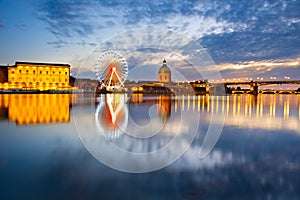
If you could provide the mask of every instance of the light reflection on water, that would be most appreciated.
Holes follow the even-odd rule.
[[[165,96],[151,97],[140,94],[135,94],[131,96],[129,103],[132,108],[130,112],[134,112],[135,107],[133,105],[138,104],[140,107],[157,104],[157,114],[165,125],[171,114],[175,115],[181,111],[187,110],[191,112],[196,112],[208,114],[222,115],[226,115],[226,124],[229,125],[247,126],[248,121],[257,127],[252,128],[273,128],[277,129],[284,128],[290,128],[294,130],[298,130],[298,121],[300,118],[300,96],[290,95],[260,95],[256,96],[252,95],[213,96],[175,96],[176,97]],[[264,124],[258,123],[263,120]],[[148,116],[146,112],[144,116]],[[278,123],[278,121],[282,121],[282,123]]]
[[[298,121],[300,118],[300,95],[260,95],[256,96],[252,95],[213,96],[184,96],[186,95],[172,97],[170,96],[160,96],[156,97],[146,96],[142,94],[132,94],[132,97],[125,97],[130,99],[128,103],[134,109],[133,105],[152,105],[157,104],[157,114],[165,125],[170,115],[186,110],[193,112],[197,112],[209,114],[226,115],[226,122],[230,125],[247,125],[248,120],[259,128],[277,128],[288,127],[295,130],[299,130]],[[81,95],[59,94],[2,94],[0,97],[1,118],[16,122],[19,125],[26,124],[70,122],[70,111],[72,104],[88,104],[92,105],[96,103],[96,97],[82,98]],[[259,123],[263,117],[265,125]],[[284,120],[290,120],[283,123],[277,123]],[[106,104],[108,110],[109,106]]]
[[[68,94],[7,94],[0,95],[0,100],[1,118],[6,118],[10,121],[16,122],[18,125],[29,124],[49,123],[70,122],[70,108],[72,101],[72,95]]]
[[[167,96],[151,97],[139,94],[127,97],[128,101],[123,105],[129,108],[117,113],[113,118],[110,111],[118,107],[118,102],[111,107],[106,103],[101,118],[100,124],[106,130],[116,129],[113,123],[113,119],[122,121],[126,111],[138,125],[146,125],[150,123],[149,110],[154,104],[152,114],[157,117],[156,125],[162,128],[162,134],[145,142],[136,142],[142,149],[136,149],[125,134],[117,137],[110,137],[112,143],[139,152],[148,152],[147,146],[153,142],[158,142],[152,151],[158,149],[168,143],[177,129],[178,117],[183,111],[199,115],[201,121],[194,141],[189,149],[182,157],[169,167],[152,173],[136,175],[117,172],[106,167],[92,158],[90,154],[84,149],[75,131],[72,113],[76,110],[82,111],[82,121],[86,120],[85,116],[92,118],[91,124],[95,123],[95,111],[99,103],[99,97],[79,95],[27,95],[0,95],[0,172],[2,192],[0,196],[18,199],[25,195],[33,197],[37,193],[45,193],[49,199],[60,197],[68,198],[89,197],[123,198],[127,199],[138,198],[173,198],[177,199],[190,198],[223,199],[227,197],[248,199],[265,198],[298,198],[300,163],[299,155],[300,151],[299,125],[300,117],[300,96],[294,95],[261,95],[201,96],[183,96],[171,97]],[[221,136],[212,152],[204,160],[199,160],[197,155],[213,114],[212,123],[219,123],[219,116],[225,116],[225,124]],[[17,188],[21,192],[17,193],[11,188]],[[86,132],[90,132],[90,127],[86,127]],[[123,165],[128,164],[123,160]],[[188,118],[184,120],[194,120]]]
[[[130,97],[129,103],[129,113],[134,116],[137,109],[140,113],[141,107],[146,107],[144,113],[134,118],[135,121],[140,121],[147,120],[143,123],[148,123],[147,113],[151,105],[157,104],[157,111],[155,115],[160,118],[166,129],[168,124],[173,122],[169,119],[171,115],[175,116],[186,110],[190,112],[197,112],[202,116],[203,116],[201,120],[209,123],[210,117],[212,114],[215,118],[214,123],[218,123],[218,116],[225,116],[225,125],[252,128],[256,128],[274,130],[288,129],[299,133],[300,127],[299,123],[300,117],[300,96],[294,95],[260,95],[256,96],[252,95],[213,96],[205,95],[207,96],[177,96],[173,97],[169,96],[161,96],[155,97],[147,96],[143,96],[143,94],[135,94]]]

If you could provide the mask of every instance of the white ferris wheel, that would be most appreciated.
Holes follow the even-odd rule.
[[[96,75],[98,79],[101,83],[101,88],[105,87],[107,91],[112,91],[117,90],[124,89],[124,83],[126,80],[128,73],[128,66],[125,58],[113,51],[109,51],[104,53],[104,54],[100,56],[96,63],[95,69],[96,71]]]

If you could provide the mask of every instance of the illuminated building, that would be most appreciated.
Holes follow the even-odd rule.
[[[163,61],[163,65],[160,68],[158,72],[158,81],[162,83],[170,83],[171,81],[171,72],[168,66],[167,65],[165,58]]]
[[[6,83],[8,80],[8,73],[7,66],[0,66],[0,84]]]
[[[0,88],[3,89],[37,90],[43,91],[46,90],[67,90],[71,88],[69,84],[70,70],[70,65],[66,64],[39,63],[25,62],[17,62],[12,66],[2,66],[0,72]]]

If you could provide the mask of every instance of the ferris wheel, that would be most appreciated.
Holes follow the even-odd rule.
[[[104,53],[104,54],[100,56],[96,63],[95,69],[96,71],[96,75],[99,81],[102,83],[101,88],[105,87],[107,90],[111,90],[112,91],[116,89],[118,90],[124,88],[124,83],[126,80],[128,73],[128,66],[125,58],[113,51],[109,51]]]

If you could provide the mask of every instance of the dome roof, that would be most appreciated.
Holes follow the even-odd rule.
[[[158,73],[170,73],[171,72],[169,68],[166,63],[166,61],[164,58],[163,64],[160,68]]]

